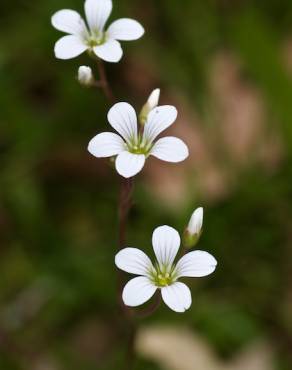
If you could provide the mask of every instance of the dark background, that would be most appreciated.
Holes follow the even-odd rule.
[[[169,131],[183,138],[190,146],[191,156],[183,164],[171,165],[151,158],[136,182],[135,203],[130,216],[128,243],[151,252],[151,234],[156,225],[169,224],[182,232],[194,208],[201,205],[205,208],[204,232],[198,248],[211,252],[218,259],[218,270],[208,278],[190,280],[194,302],[190,310],[181,316],[162,305],[154,315],[140,322],[146,327],[183,327],[204,341],[219,361],[226,361],[228,369],[240,369],[233,364],[234,358],[256,343],[266,343],[262,351],[255,349],[255,357],[272,356],[268,362],[271,369],[288,370],[292,369],[292,280],[291,251],[292,187],[292,2],[288,0],[245,1],[217,0],[124,0],[115,2],[111,20],[121,17],[133,17],[144,25],[146,32],[141,40],[122,44],[125,54],[120,64],[106,64],[109,80],[120,101],[128,101],[139,110],[155,87],[162,88],[161,104],[174,104],[179,110],[178,120]],[[78,0],[40,0],[36,1],[2,1],[0,7],[0,246],[0,370],[69,370],[117,369],[124,360],[127,327],[117,312],[114,257],[117,239],[117,195],[120,179],[105,161],[92,158],[86,150],[89,139],[110,127],[105,118],[109,106],[99,90],[81,88],[76,80],[78,65],[95,65],[85,55],[67,62],[54,59],[53,45],[63,35],[51,27],[50,18],[57,9],[70,8],[83,12],[83,2]],[[163,362],[138,351],[137,370],[168,368]],[[252,368],[242,363],[242,369]]]

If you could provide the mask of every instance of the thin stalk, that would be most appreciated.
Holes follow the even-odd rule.
[[[107,78],[105,67],[103,62],[98,57],[97,61],[97,65],[99,74],[98,88],[99,87],[103,90],[104,94],[109,101],[111,103],[115,103],[116,99],[111,88]]]
[[[120,188],[120,194],[118,204],[118,240],[117,251],[118,251],[125,247],[126,243],[128,217],[132,204],[132,197],[134,185],[133,178],[127,179],[122,178]],[[122,271],[118,270],[118,277],[117,300],[120,308],[129,324],[130,329],[126,356],[125,369],[129,370],[133,369],[135,357],[134,346],[136,336],[137,328],[132,316],[132,312],[124,304],[122,300],[122,291],[124,280]],[[101,88],[108,101],[113,104],[116,100],[107,78],[106,71],[103,62],[99,59],[97,59],[97,63],[99,74],[99,81],[96,81],[95,85],[97,88]]]
[[[120,188],[119,211],[119,249],[125,248],[127,227],[128,215],[132,205],[132,196],[134,187],[134,183],[133,178],[126,179],[122,178]]]
[[[134,187],[134,183],[133,178],[127,179],[121,177],[120,192],[118,207],[118,239],[117,252],[126,246],[127,227],[129,211],[130,211],[132,204],[132,196]],[[126,308],[122,300],[122,292],[124,280],[124,275],[122,271],[118,269],[118,302],[120,307],[127,317],[131,316],[130,315],[130,310]]]
[[[143,310],[139,310],[136,314],[137,317],[141,318],[145,318],[151,315],[160,307],[161,301],[161,293],[158,289],[155,294],[153,304],[152,304],[148,306]]]
[[[125,363],[124,370],[131,370],[134,368],[135,362],[135,357],[136,359],[135,352],[135,343],[137,332],[137,327],[136,323],[132,320],[130,321],[129,322],[130,330],[128,339],[127,348],[126,359]]]

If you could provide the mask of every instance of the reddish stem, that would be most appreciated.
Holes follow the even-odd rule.
[[[99,74],[99,81],[97,81],[98,87],[99,87],[103,90],[104,94],[111,104],[116,102],[116,99],[110,86],[107,77],[105,67],[102,61],[98,57],[97,62],[97,63]]]

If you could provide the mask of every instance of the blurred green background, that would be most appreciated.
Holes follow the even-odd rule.
[[[120,64],[106,64],[109,79],[119,101],[129,101],[139,110],[153,88],[162,87],[161,103],[177,105],[179,117],[172,130],[189,144],[192,156],[182,165],[168,165],[152,158],[136,181],[134,206],[130,215],[128,244],[151,252],[151,234],[156,225],[169,224],[182,232],[193,209],[201,205],[205,208],[204,234],[198,247],[215,255],[219,263],[217,271],[208,278],[192,280],[193,305],[187,313],[178,315],[163,306],[147,320],[138,320],[144,327],[162,325],[186,328],[205,342],[224,369],[252,369],[247,365],[232,365],[235,357],[258,342],[268,343],[269,365],[256,365],[255,370],[267,369],[288,370],[292,369],[292,228],[292,2],[288,0],[183,0],[114,1],[113,17],[133,17],[144,25],[146,32],[142,40],[122,44],[125,54]],[[50,16],[59,9],[70,8],[83,12],[83,2],[79,0],[32,0],[0,3],[0,164],[0,369],[7,370],[103,370],[120,369],[124,360],[127,328],[116,307],[114,255],[117,241],[117,196],[120,180],[107,163],[90,156],[86,149],[88,141],[99,132],[108,129],[106,114],[109,107],[101,92],[80,87],[76,79],[78,65],[95,65],[85,55],[69,61],[55,60],[53,53],[54,43],[63,35],[50,25]],[[169,367],[153,357],[138,353],[134,369],[155,370]],[[194,364],[184,368],[183,359],[180,369],[203,370]],[[264,355],[256,350],[256,358]]]

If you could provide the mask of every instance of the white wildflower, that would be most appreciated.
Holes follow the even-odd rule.
[[[128,18],[124,18],[114,21],[105,31],[105,25],[112,11],[112,0],[85,0],[85,12],[87,24],[78,12],[68,9],[61,10],[55,13],[52,18],[52,25],[57,29],[68,34],[56,42],[55,47],[55,54],[58,59],[70,59],[78,56],[87,50],[93,53],[98,57],[109,62],[117,62],[122,58],[123,52],[119,40],[129,41],[139,39],[144,33],[144,29],[137,21]]]
[[[115,163],[116,169],[119,174],[126,178],[132,177],[142,170],[146,160],[150,155],[154,156],[164,161],[176,163],[185,160],[189,154],[186,144],[181,140],[175,137],[167,137],[161,138],[154,142],[158,135],[172,124],[177,119],[177,111],[175,107],[168,105],[157,107],[150,112],[142,132],[138,131],[137,116],[135,110],[130,104],[123,102],[114,105],[110,110],[108,114],[108,120],[110,124],[120,135],[110,132],[106,132],[99,134],[92,139],[88,146],[88,151],[97,158],[117,156]]]
[[[177,231],[171,227],[167,226],[160,226],[154,230],[152,238],[153,249],[157,260],[154,266],[146,254],[141,250],[134,248],[126,248],[117,253],[115,260],[115,264],[119,269],[138,276],[129,281],[124,288],[122,295],[125,305],[132,307],[142,305],[152,297],[158,288],[161,291],[162,299],[168,307],[177,312],[183,312],[190,308],[192,300],[190,289],[183,283],[178,281],[179,278],[186,277],[202,277],[211,274],[216,268],[217,262],[213,256],[206,252],[197,250],[188,253],[181,257],[176,264],[174,261],[180,246],[180,237]]]

